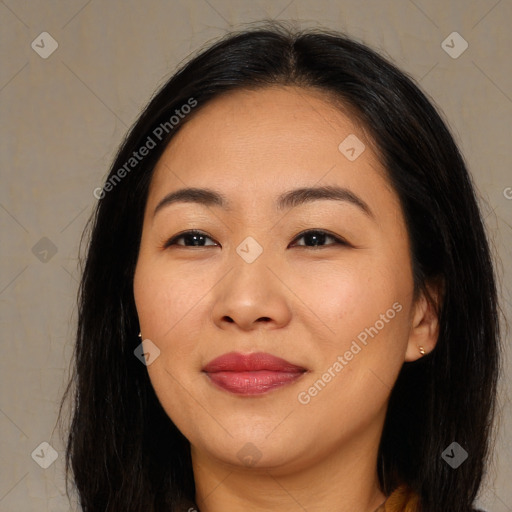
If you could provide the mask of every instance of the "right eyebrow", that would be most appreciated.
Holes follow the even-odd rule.
[[[172,192],[166,195],[157,205],[153,213],[153,217],[163,208],[172,204],[179,202],[197,203],[207,206],[217,206],[229,210],[227,198],[219,192],[209,189],[203,188],[189,187]]]

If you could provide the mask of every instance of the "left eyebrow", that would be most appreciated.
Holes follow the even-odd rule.
[[[318,187],[304,187],[291,190],[279,195],[276,201],[276,210],[290,209],[308,203],[319,200],[330,200],[346,202],[355,206],[371,218],[375,219],[374,215],[367,203],[349,189],[333,185],[329,185]],[[174,203],[181,202],[185,202],[201,204],[207,206],[215,206],[220,207],[226,210],[231,210],[228,199],[221,193],[211,189],[205,188],[189,187],[172,192],[165,196],[158,204],[153,213],[153,217],[161,209]]]
[[[279,196],[277,202],[277,209],[280,210],[288,208],[292,208],[306,203],[318,200],[330,200],[347,202],[357,207],[368,216],[374,219],[374,215],[367,203],[349,189],[333,185],[328,185],[319,187],[306,187],[294,189],[284,193]]]

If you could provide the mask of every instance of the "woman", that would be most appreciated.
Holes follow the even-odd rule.
[[[68,441],[67,457],[84,511],[281,510],[469,512],[472,508],[484,471],[495,404],[499,335],[494,271],[472,183],[454,140],[435,109],[408,77],[370,49],[340,34],[324,32],[294,33],[279,25],[229,35],[186,63],[151,100],[122,145],[104,186],[93,192],[98,199],[82,282],[75,361],[75,410]]]

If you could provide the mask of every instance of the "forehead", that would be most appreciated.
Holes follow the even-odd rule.
[[[195,112],[171,141],[157,164],[151,184],[150,197],[186,186],[207,186],[225,191],[246,203],[261,200],[262,195],[276,195],[293,185],[306,186],[336,184],[358,188],[390,189],[385,173],[372,148],[372,142],[360,122],[321,91],[292,87],[275,86],[256,90],[239,90],[227,93],[209,102]],[[366,194],[371,196],[373,192],[367,189]]]
[[[316,89],[305,89],[289,86],[272,86],[254,90],[244,89],[228,92],[212,100],[192,114],[191,118],[172,140],[169,146],[175,148],[185,143],[189,143],[196,137],[200,137],[193,141],[197,146],[207,145],[214,140],[228,139],[233,150],[245,143],[250,144],[259,143],[268,148],[276,149],[280,141],[286,140],[288,148],[294,147],[305,153],[321,143],[325,146],[334,144],[334,149],[337,150],[337,140],[344,134],[358,134],[361,139],[367,139],[363,128],[354,115],[349,115],[349,109],[334,101],[331,95]],[[287,148],[281,148],[284,152]]]

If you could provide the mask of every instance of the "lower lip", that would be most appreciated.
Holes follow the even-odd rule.
[[[223,372],[207,373],[211,381],[217,386],[229,392],[241,395],[256,395],[265,393],[277,388],[287,385],[295,381],[304,374],[301,372],[280,372],[264,370],[260,371],[232,372],[225,371]]]

